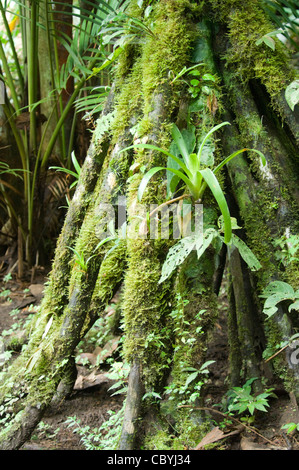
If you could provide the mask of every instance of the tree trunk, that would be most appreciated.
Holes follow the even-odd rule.
[[[258,38],[274,29],[258,1],[212,0],[198,3],[185,0],[154,2],[150,18],[151,33],[142,31],[142,41],[128,43],[119,60],[113,92],[103,115],[114,116],[109,130],[99,138],[101,121],[95,133],[57,245],[55,258],[39,316],[36,320],[27,347],[6,372],[2,381],[0,401],[5,407],[5,396],[9,393],[16,399],[10,424],[0,432],[0,449],[18,449],[28,437],[49,405],[60,401],[70,390],[74,379],[71,358],[78,343],[101,313],[118,288],[122,286],[121,309],[124,326],[123,355],[131,365],[119,450],[134,449],[141,444],[148,448],[155,443],[157,428],[146,418],[153,412],[159,422],[159,431],[169,439],[169,423],[175,426],[176,432],[198,432],[207,417],[196,411],[197,405],[203,403],[205,392],[204,371],[207,346],[218,315],[217,299],[226,262],[229,270],[230,311],[228,321],[230,353],[230,385],[239,385],[248,378],[264,377],[263,349],[291,337],[299,323],[282,304],[271,319],[265,319],[260,295],[271,280],[283,280],[298,289],[298,262],[292,260],[284,271],[278,258],[280,248],[272,242],[287,232],[298,235],[298,199],[296,159],[298,155],[298,123],[284,101],[283,92],[294,76],[283,47],[277,43],[275,52],[265,44],[255,45]],[[263,152],[267,160],[267,168],[261,168],[259,160],[247,152],[230,161],[219,177],[220,184],[225,189],[231,212],[241,226],[240,236],[256,255],[262,265],[260,270],[251,273],[236,249],[212,243],[199,260],[194,251],[167,280],[158,284],[167,253],[177,240],[148,237],[135,221],[145,219],[150,204],[160,204],[166,201],[166,183],[159,171],[148,185],[141,206],[136,195],[144,172],[154,167],[167,165],[166,155],[153,150],[122,150],[139,141],[169,149],[172,123],[185,130],[193,124],[198,141],[215,125],[227,120],[232,124],[218,133],[214,153],[216,163],[240,148],[253,148]],[[115,214],[120,198],[125,196],[127,237],[118,237],[112,251],[108,242],[98,246],[106,235],[105,214],[101,209],[103,204]],[[279,354],[271,372],[283,379],[287,390],[299,397],[299,367]],[[209,192],[204,197],[204,227],[217,227],[219,209]],[[198,63],[200,81],[196,76],[177,76],[181,71]],[[143,20],[143,9],[133,0],[128,13]]]

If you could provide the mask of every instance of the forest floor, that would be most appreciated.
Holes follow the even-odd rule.
[[[81,351],[82,361],[77,365],[78,377],[72,394],[59,405],[48,410],[29,441],[22,446],[21,450],[87,450],[78,432],[74,432],[77,426],[69,426],[71,417],[75,417],[80,420],[81,430],[88,426],[87,434],[91,435],[93,428],[98,428],[110,418],[112,412],[117,413],[122,407],[124,395],[113,395],[114,390],[108,390],[115,382],[109,378],[103,368],[95,367],[91,369],[84,362],[84,357],[92,361],[92,355],[89,350],[85,353]],[[281,385],[274,383],[276,398],[271,399],[268,413],[261,412],[253,427],[241,427],[239,422],[235,421],[230,431],[235,431],[224,439],[220,424],[224,422],[224,416],[214,411],[208,411],[215,421],[215,427],[205,437],[206,444],[215,445],[218,450],[299,450],[299,441],[298,434],[286,434],[280,427],[289,422],[299,422],[298,408],[289,395],[284,392]],[[22,338],[24,326],[30,315],[34,315],[39,305],[46,276],[45,270],[41,269],[36,272],[33,281],[28,278],[21,282],[13,279],[4,278],[0,284],[0,369],[7,356],[12,337]],[[216,361],[209,368],[210,372],[209,377],[205,405],[209,410],[216,404],[220,403],[227,391],[226,379],[228,375],[228,353],[226,319],[227,305],[225,291],[220,298],[220,316],[209,347],[207,360]],[[118,339],[99,350],[105,352],[108,358],[113,356]],[[11,361],[18,352],[12,352]]]

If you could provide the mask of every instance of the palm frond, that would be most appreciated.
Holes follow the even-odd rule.
[[[279,32],[289,41],[296,50],[299,50],[299,4],[298,0],[263,0],[263,6],[265,10],[275,25],[279,28]]]

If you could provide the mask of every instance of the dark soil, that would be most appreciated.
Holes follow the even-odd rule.
[[[105,371],[95,368],[91,369],[81,364],[77,367],[79,380],[70,397],[64,400],[60,405],[49,409],[44,416],[41,424],[35,431],[30,440],[23,445],[22,450],[85,450],[86,448],[79,435],[66,422],[68,418],[76,416],[80,421],[81,426],[89,426],[90,430],[100,427],[110,416],[109,412],[117,412],[121,409],[123,401],[123,395],[112,396],[114,390],[108,390],[114,382],[106,378]],[[289,395],[285,393],[280,385],[275,384],[277,398],[271,400],[269,411],[258,416],[253,429],[243,427],[241,432],[217,442],[217,449],[230,450],[285,450],[292,449],[299,450],[297,434],[286,435],[281,428],[284,423],[299,422],[298,408]],[[29,316],[34,314],[39,304],[41,296],[41,286],[46,278],[46,273],[41,268],[36,274],[33,282],[35,289],[29,279],[21,282],[14,279],[0,283],[0,293],[7,289],[7,296],[0,296],[0,353],[9,348],[10,339],[13,335],[22,338],[21,330],[15,327],[16,323],[20,326]],[[205,407],[209,408],[209,412],[215,423],[215,428],[221,425],[225,418],[220,411],[216,412],[212,405],[220,403],[227,390],[228,360],[227,334],[226,327],[226,300],[223,294],[221,301],[221,314],[208,350],[208,359],[216,362],[210,366],[210,372],[205,403]],[[96,375],[96,381],[89,380],[91,371]],[[232,423],[232,428],[237,428],[240,423],[236,421]]]

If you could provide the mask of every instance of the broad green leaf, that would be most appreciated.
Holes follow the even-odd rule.
[[[215,361],[214,360],[210,360],[208,361],[207,361],[203,364],[201,365],[200,370],[200,371],[204,371],[203,370],[208,368],[211,364],[215,363]]]
[[[249,405],[248,403],[248,409],[251,415],[255,414],[254,413],[255,408],[255,404],[254,403],[250,403]],[[241,413],[241,408],[240,411]]]
[[[256,41],[256,45],[260,45],[263,43],[264,43],[274,51],[275,49],[275,42],[273,38],[270,36],[276,36],[277,33],[275,32],[271,32],[273,33],[269,33],[263,36]]]
[[[286,429],[288,434],[289,433],[290,433],[296,429],[298,429],[298,424],[297,424],[293,422],[289,423],[288,423],[282,426],[281,429]]]
[[[295,310],[299,311],[299,300],[296,301],[289,306],[289,313],[291,310]]]
[[[278,309],[277,304],[284,300],[286,300],[279,295],[272,294],[274,295],[268,297],[265,302],[264,304],[263,311],[267,316],[269,318],[274,315],[277,311]]]
[[[266,287],[260,297],[266,298],[264,305],[263,311],[269,318],[275,314],[278,309],[277,304],[285,300],[295,300],[296,296],[294,290],[291,285],[282,281],[273,281]],[[297,306],[297,301],[293,303]]]
[[[217,179],[212,171],[208,168],[205,169],[200,171],[200,172],[210,189],[213,195],[216,200],[220,210],[223,216],[224,226],[224,239],[225,243],[229,243],[231,239],[232,232],[231,225],[231,221],[229,209],[223,192],[221,188]]]
[[[197,154],[193,153],[192,152],[189,156],[189,168],[193,176],[198,170],[199,170],[197,156]]]
[[[162,267],[161,276],[158,283],[160,284],[166,280],[174,272],[176,268],[182,264],[192,251],[195,247],[195,237],[193,236],[183,238],[177,242],[174,246],[169,249],[166,259]]]
[[[299,103],[299,80],[295,80],[289,85],[288,86],[285,91],[285,98],[288,104],[292,111],[294,111],[294,109],[295,105]]]
[[[252,271],[256,271],[260,269],[261,268],[261,264],[260,263],[254,254],[246,244],[243,240],[240,239],[237,235],[233,234],[232,235],[232,243],[238,250],[241,256],[248,266]]]
[[[173,195],[180,180],[180,178],[176,175],[174,175],[171,171],[167,170],[167,197],[168,199],[172,193]],[[177,170],[181,168],[181,165],[171,157],[172,156],[169,156],[167,162],[167,167],[170,168],[175,169]],[[180,159],[178,150],[176,145],[173,141],[172,143],[169,150],[171,154],[172,154],[177,158],[181,160],[181,164],[183,164],[184,166],[183,160]]]
[[[274,51],[275,51],[275,40],[272,38],[266,35],[265,35],[263,39],[264,43]]]
[[[185,383],[185,387],[186,387],[193,381],[197,378],[199,372],[197,371],[189,375]]]
[[[213,75],[209,73],[207,73],[203,75],[202,78],[203,80],[207,80],[215,82],[216,81],[216,77]]]
[[[214,141],[206,141],[205,145],[203,147],[201,152],[200,163],[201,166],[204,167],[208,166],[209,167],[213,167],[214,165],[214,158],[215,146],[213,142]]]
[[[237,219],[233,217],[231,217],[231,222],[232,230],[237,230],[243,228],[239,226],[237,222]],[[221,232],[222,230],[223,232],[223,216],[220,216],[218,219],[218,226]]]
[[[285,282],[281,281],[273,281],[265,288],[261,297],[267,297],[274,294],[278,295],[282,298],[289,298],[293,299],[295,294],[294,291],[293,287],[289,284]]]
[[[219,235],[218,231],[212,228],[208,228],[210,229],[206,229],[203,235],[203,239],[201,241],[200,237],[197,237],[196,244],[197,255],[198,259],[200,258],[215,238],[219,236]]]
[[[185,142],[188,153],[191,154],[194,150],[196,142],[196,128],[194,125],[190,125],[190,123],[187,128],[183,129],[182,128],[181,134]]]

